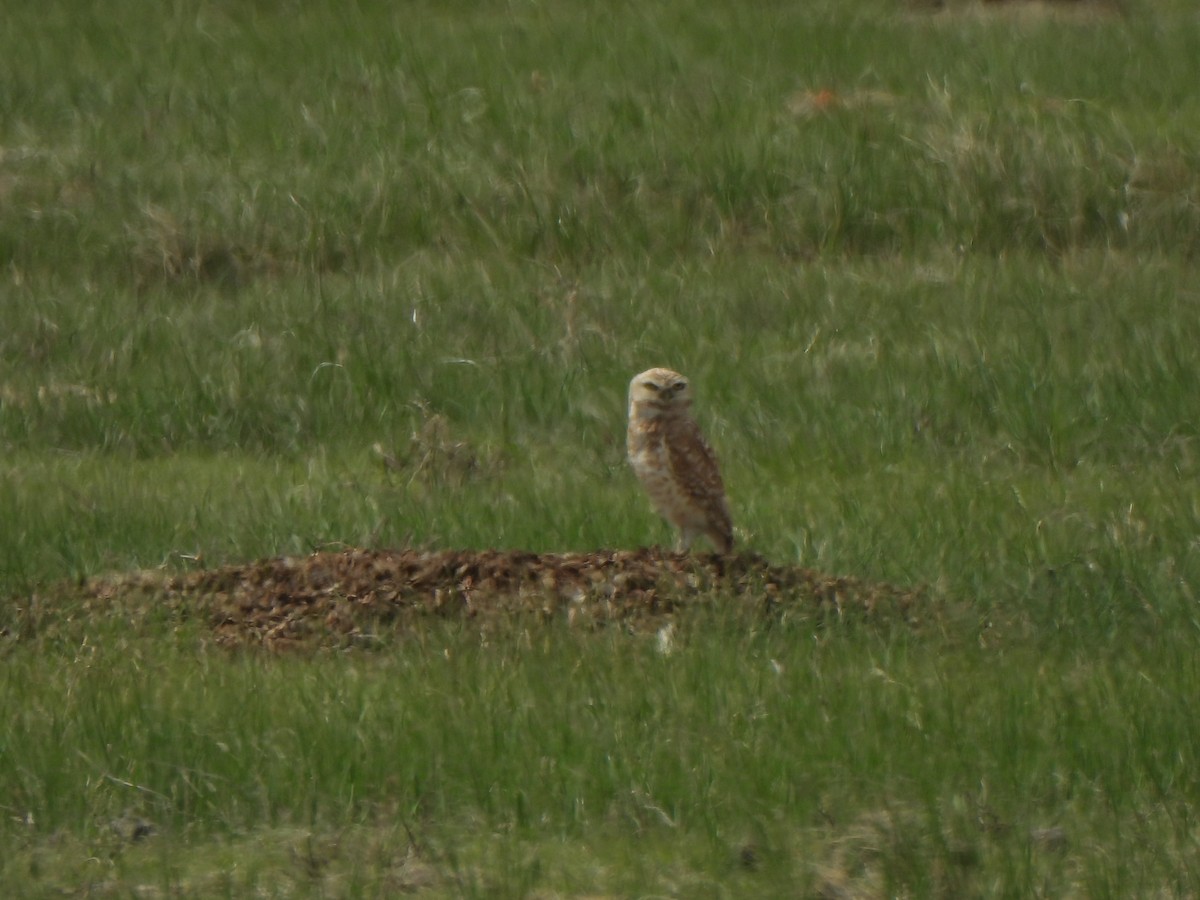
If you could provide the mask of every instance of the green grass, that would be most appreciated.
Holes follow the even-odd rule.
[[[1188,896],[1199,891],[1195,776],[1200,500],[1197,490],[1197,254],[1200,249],[1200,23],[1189,3],[1029,5],[952,2],[935,14],[897,3],[595,4],[558,1],[498,4],[106,4],[103,13],[64,1],[8,11],[0,28],[0,693],[0,880],[13,895],[378,896]],[[924,624],[764,622],[737,611],[685,615],[669,655],[650,637],[522,624],[485,635],[459,624],[384,636],[377,651],[277,658],[215,649],[197,615],[137,599],[83,603],[68,583],[101,572],[214,565],[343,545],[577,550],[668,542],[623,462],[624,390],[632,373],[664,363],[687,373],[728,482],[740,545],[781,562],[930,588]]]
[[[68,885],[98,867],[104,880],[204,895],[225,879],[237,894],[281,877],[300,891],[350,880],[401,878],[418,857],[434,890],[517,893],[533,887],[617,892],[812,891],[839,878],[885,891],[1024,893],[1034,884],[1051,893],[1126,894],[1147,885],[1186,886],[1196,877],[1193,809],[1196,733],[1188,708],[1197,671],[1193,652],[1181,646],[1109,645],[1104,659],[1041,639],[995,647],[912,638],[901,630],[774,628],[731,614],[694,620],[673,653],[661,654],[653,637],[537,630],[485,641],[458,626],[435,628],[377,655],[277,660],[195,652],[197,628],[168,622],[150,638],[128,638],[111,622],[71,649],[59,631],[54,672],[30,654],[7,660],[2,690],[12,809],[34,811],[28,825],[9,825],[12,852],[5,860],[6,884]],[[146,822],[154,832],[136,843],[120,837],[128,822]],[[310,866],[296,862],[313,841],[326,847]],[[292,862],[271,863],[275,844],[290,848]],[[67,865],[47,872],[46,857]]]

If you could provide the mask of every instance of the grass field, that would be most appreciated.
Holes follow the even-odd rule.
[[[6,11],[0,26],[0,882],[11,897],[78,896],[1185,897],[1200,894],[1200,607],[1200,315],[1200,19],[1192,2],[770,2],[246,3],[50,2]],[[671,652],[653,636],[521,622],[485,633],[463,621],[383,635],[373,651],[273,654],[217,648],[202,617],[134,597],[89,603],[72,585],[100,573],[210,566],[340,547],[518,548],[547,552],[669,543],[624,461],[625,388],[632,373],[667,364],[693,379],[699,417],[722,461],[741,548],[782,563],[927,589],[922,621],[769,621],[712,603],[681,616]]]

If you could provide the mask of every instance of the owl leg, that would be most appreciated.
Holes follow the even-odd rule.
[[[681,553],[689,553],[694,542],[700,533],[691,529],[681,529],[677,543],[677,551]]]
[[[707,537],[716,551],[722,554],[728,554],[732,552],[733,546],[733,537],[731,533],[716,529],[708,533]]]

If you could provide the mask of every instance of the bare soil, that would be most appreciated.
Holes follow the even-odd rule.
[[[257,643],[279,650],[294,645],[367,643],[382,632],[417,628],[433,619],[470,619],[484,626],[522,616],[545,620],[563,619],[574,626],[593,627],[615,624],[637,630],[658,629],[687,609],[731,604],[768,618],[885,617],[917,624],[923,592],[829,575],[798,567],[773,565],[758,555],[689,555],[651,549],[542,554],[493,550],[350,550],[277,558],[180,574],[145,572],[93,579],[82,586],[89,603],[107,603],[132,594],[148,596],[207,617],[218,641],[227,644]]]

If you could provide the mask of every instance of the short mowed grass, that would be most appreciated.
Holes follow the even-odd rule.
[[[1190,3],[709,3],[202,3],[153,6],[120,0],[97,7],[60,1],[8,10],[0,23],[0,853],[0,881],[11,896],[1192,896],[1200,892],[1198,716],[1200,193],[1200,22]],[[702,603],[662,636],[522,621],[484,631],[463,621],[381,636],[372,650],[272,654],[215,647],[203,612],[134,596],[89,602],[72,585],[92,575],[160,567],[181,570],[347,546],[583,550],[670,542],[623,461],[625,388],[632,374],[666,364],[692,377],[700,420],[722,461],[742,551],[860,579],[926,586],[915,622],[762,616]]]

